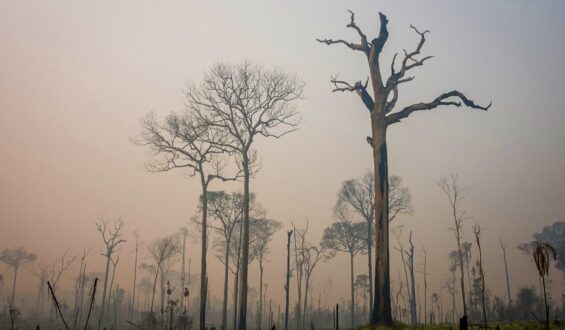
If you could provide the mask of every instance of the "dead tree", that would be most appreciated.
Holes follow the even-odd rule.
[[[248,280],[249,238],[249,210],[250,176],[259,169],[253,167],[257,154],[252,145],[260,136],[278,138],[297,130],[301,119],[292,103],[301,97],[304,84],[296,77],[279,70],[267,70],[249,63],[238,65],[216,64],[209,70],[200,86],[190,86],[186,93],[188,107],[203,123],[230,137],[229,141],[221,146],[238,155],[238,163],[243,173],[243,192],[244,196],[242,265],[240,281],[239,313],[238,330],[246,330]]]
[[[290,249],[291,237],[293,233],[293,230],[288,230],[287,233],[287,260],[286,279],[284,287],[285,291],[285,311],[284,330],[288,330],[289,308],[289,304],[290,282],[291,271],[290,266]]]
[[[134,320],[133,319],[134,313],[136,306],[135,307],[136,296],[137,280],[138,258],[138,252],[140,244],[139,240],[140,236],[139,237],[139,233],[137,230],[133,232],[133,236],[135,237],[134,260],[133,282],[132,295],[130,305],[130,319]]]
[[[151,330],[151,325],[153,317],[153,311],[155,295],[156,291],[157,279],[160,274],[163,282],[163,275],[164,263],[171,258],[175,256],[178,251],[178,246],[177,237],[173,235],[153,241],[148,247],[149,256],[155,264],[155,274],[152,287],[152,293],[149,313],[148,320],[148,330]],[[163,308],[161,313],[163,315]]]
[[[365,82],[359,81],[353,84],[334,77],[330,80],[334,86],[334,92],[354,92],[358,94],[365,107],[369,111],[372,135],[366,139],[372,149],[375,178],[375,217],[376,221],[375,232],[377,251],[375,270],[375,298],[371,324],[385,324],[392,325],[390,294],[388,211],[388,154],[386,140],[387,128],[393,124],[398,123],[407,118],[413,113],[419,111],[432,110],[442,106],[459,106],[464,105],[474,109],[487,110],[491,105],[484,107],[476,104],[459,91],[454,90],[441,94],[429,102],[422,102],[407,106],[393,113],[398,100],[399,85],[412,81],[414,77],[410,75],[413,69],[422,65],[433,56],[419,57],[425,41],[425,36],[429,31],[421,31],[411,26],[421,39],[413,52],[405,51],[398,71],[395,62],[397,55],[393,57],[390,76],[385,80],[380,62],[380,57],[389,35],[387,26],[388,20],[384,14],[380,13],[380,28],[379,35],[371,40],[362,31],[355,21],[354,13],[351,12],[350,22],[345,26],[352,29],[358,34],[360,40],[357,44],[340,39],[336,40],[328,39],[317,39],[317,41],[328,45],[341,44],[355,51],[359,51],[365,55],[369,69],[369,76]]]
[[[79,269],[79,273],[74,279],[75,285],[74,308],[74,320],[73,324],[76,328],[76,325],[79,320],[79,313],[82,313],[82,305],[84,290],[85,283],[87,279],[86,276],[86,258],[90,251],[90,247],[88,250],[84,249],[81,257],[81,261]]]
[[[486,300],[485,302],[486,290],[485,278],[482,260],[482,252],[480,240],[481,231],[481,227],[477,224],[477,225],[473,226],[474,235],[475,237],[479,253],[479,258],[477,263],[478,265],[481,282],[481,298],[484,326],[485,329],[488,329],[487,321]]]
[[[351,328],[355,330],[355,310],[354,281],[355,277],[354,266],[354,257],[359,253],[363,253],[366,247],[364,238],[367,237],[367,228],[366,223],[362,222],[354,223],[348,220],[347,215],[342,212],[337,206],[334,210],[334,214],[337,220],[324,230],[322,241],[322,246],[334,253],[339,252],[345,252],[349,254],[350,258],[350,264],[351,276],[350,280],[351,300]]]
[[[262,313],[264,301],[263,292],[263,282],[264,264],[266,256],[269,252],[268,245],[271,241],[273,236],[282,226],[279,221],[268,219],[257,219],[256,224],[257,228],[256,233],[251,244],[255,246],[253,248],[257,253],[257,258],[260,272],[259,289],[259,308],[257,318],[258,328],[262,329]]]
[[[46,264],[40,264],[28,269],[31,273],[36,276],[39,281],[37,299],[35,311],[39,315],[40,319],[43,315],[43,304],[45,300],[45,296],[46,288],[45,286],[49,278],[50,270],[50,265]]]
[[[311,278],[314,270],[320,261],[327,260],[329,256],[325,247],[321,245],[314,245],[306,240],[303,258],[304,263],[305,283],[305,291],[303,308],[302,317],[303,318],[302,325],[302,329],[306,329],[306,323],[308,303],[308,299],[309,291],[311,284]]]
[[[184,311],[184,293],[186,288],[185,284],[186,280],[186,240],[188,233],[188,229],[185,227],[181,227],[179,231],[182,239],[182,243],[180,249],[182,259],[181,268],[180,281],[181,279],[181,289],[179,290],[180,294],[179,300],[180,302],[180,311]]]
[[[512,304],[510,289],[509,278],[508,267],[506,255],[506,251],[507,243],[504,243],[501,238],[499,241],[503,253],[503,257],[505,269],[506,281],[506,285],[508,301],[508,308],[509,310]]]
[[[465,287],[464,262],[464,255],[462,243],[462,236],[463,224],[466,219],[466,212],[462,210],[460,204],[463,199],[467,197],[468,189],[459,185],[457,175],[452,174],[449,180],[445,178],[441,178],[438,182],[438,185],[447,198],[450,206],[450,210],[453,220],[454,226],[449,229],[453,231],[455,236],[457,245],[458,261],[460,272],[460,282],[463,307],[463,316],[462,318],[466,324],[468,315],[467,310],[467,305]]]
[[[101,253],[106,259],[106,264],[104,278],[104,286],[99,318],[100,322],[104,322],[104,316],[106,305],[106,301],[108,285],[108,279],[111,259],[113,254],[117,249],[119,245],[126,242],[122,237],[121,231],[123,227],[123,222],[121,218],[119,218],[112,224],[101,215],[96,223],[97,230],[100,234],[105,245],[105,251]]]
[[[224,181],[235,180],[239,177],[239,173],[232,177],[226,177],[223,172],[227,165],[226,158],[222,157],[226,150],[222,147],[226,142],[226,133],[214,131],[212,126],[199,120],[198,116],[193,116],[189,111],[181,114],[172,113],[160,124],[151,112],[141,121],[142,131],[141,136],[131,142],[141,146],[148,146],[154,155],[153,160],[146,164],[146,169],[151,172],[166,172],[176,169],[187,169],[191,177],[198,176],[201,187],[201,263],[199,328],[204,330],[206,319],[206,299],[205,286],[207,275],[207,241],[208,189],[211,182],[216,179]]]
[[[220,254],[216,256],[224,266],[224,290],[222,308],[222,330],[226,330],[227,324],[228,294],[229,286],[229,275],[228,271],[234,275],[234,306],[237,306],[237,296],[238,280],[240,265],[241,236],[243,207],[243,195],[240,193],[232,193],[228,194],[223,191],[209,193],[209,212],[211,219],[216,221],[211,222],[209,226],[221,234],[217,237],[214,246]],[[255,233],[257,226],[257,219],[262,219],[266,213],[259,203],[256,202],[255,195],[252,193],[250,197],[250,213],[252,217],[250,232]],[[254,258],[254,256],[248,260],[251,262]],[[234,314],[234,321],[238,317]]]
[[[360,217],[366,222],[368,227],[367,244],[369,288],[369,319],[370,319],[373,302],[373,258],[372,251],[374,246],[373,237],[374,215],[375,206],[374,191],[374,173],[371,171],[361,177],[344,181],[338,195],[338,203],[342,204],[342,207],[349,209]],[[412,212],[411,197],[408,189],[401,186],[402,178],[392,175],[389,179],[389,222],[393,220],[398,214],[406,214]]]
[[[302,306],[303,298],[302,291],[303,287],[304,271],[304,260],[303,258],[305,246],[304,245],[306,235],[309,229],[309,222],[310,221],[306,220],[306,224],[304,228],[299,229],[293,223],[294,239],[293,237],[294,245],[294,270],[296,274],[297,294],[297,302],[295,315],[296,321],[296,328],[301,330],[302,324]]]
[[[419,272],[423,275],[424,289],[424,325],[427,325],[428,321],[427,322],[428,317],[427,310],[427,295],[428,283],[427,279],[430,274],[428,271],[427,256],[427,252],[424,246],[422,244],[422,251],[421,256],[423,260],[423,263],[421,264],[421,268]],[[433,312],[433,304],[432,306],[432,314]]]

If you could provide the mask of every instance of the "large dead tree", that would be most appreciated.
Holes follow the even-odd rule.
[[[206,126],[216,130],[220,134],[227,134],[230,140],[220,145],[239,156],[238,164],[243,172],[243,234],[242,265],[240,281],[239,314],[238,329],[246,330],[248,279],[249,239],[249,190],[250,177],[258,169],[252,165],[257,156],[253,143],[260,137],[278,138],[297,130],[301,119],[294,106],[294,101],[301,97],[304,84],[300,79],[281,70],[269,70],[247,63],[239,65],[215,64],[205,76],[201,86],[190,86],[186,93],[188,107]]]
[[[373,313],[371,319],[371,324],[392,324],[390,296],[388,211],[388,155],[386,137],[388,127],[407,118],[413,113],[419,111],[432,110],[442,106],[459,106],[464,105],[473,109],[486,110],[491,106],[481,106],[475,103],[458,90],[449,91],[441,94],[429,102],[421,102],[404,107],[398,111],[394,111],[399,97],[399,86],[415,79],[411,74],[413,69],[422,65],[433,56],[420,56],[428,30],[421,31],[411,26],[420,39],[414,51],[405,51],[399,68],[396,64],[397,54],[393,57],[389,77],[385,78],[381,67],[380,58],[385,44],[389,36],[387,16],[379,12],[380,24],[380,30],[378,36],[370,40],[355,21],[354,13],[351,12],[350,20],[346,27],[353,29],[359,37],[359,42],[355,43],[340,39],[317,39],[317,41],[329,45],[341,44],[352,50],[360,52],[364,54],[368,64],[370,81],[350,83],[334,77],[330,80],[334,85],[334,92],[356,92],[370,114],[372,135],[367,140],[372,148],[375,179],[375,217],[377,224],[375,228],[375,235],[377,250],[375,269],[375,295]]]

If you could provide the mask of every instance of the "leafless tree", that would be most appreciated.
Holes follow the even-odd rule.
[[[262,327],[262,313],[264,300],[263,293],[263,282],[264,264],[266,256],[269,252],[268,244],[271,242],[273,236],[282,226],[279,221],[262,218],[256,220],[256,234],[250,243],[254,246],[253,248],[257,253],[257,258],[260,272],[259,291],[259,309],[257,317],[258,319],[258,326],[260,330]]]
[[[477,263],[478,265],[481,282],[481,299],[483,316],[484,324],[484,328],[488,330],[487,319],[486,303],[485,298],[486,294],[485,293],[486,289],[485,278],[482,259],[482,252],[480,239],[481,237],[481,228],[479,224],[473,226],[473,230],[479,253],[479,258]]]
[[[136,296],[137,280],[138,258],[138,254],[140,243],[139,239],[140,239],[139,233],[137,230],[133,232],[133,236],[135,237],[135,244],[134,253],[135,255],[134,260],[134,264],[133,281],[132,296],[130,306],[130,319],[133,320],[133,316],[136,306],[135,307]]]
[[[472,288],[470,270],[470,265],[472,257],[472,243],[468,241],[464,241],[461,245],[462,246],[463,256],[463,261],[465,266],[466,266],[467,273],[468,295],[469,295],[468,304],[471,304]]]
[[[423,261],[421,265],[421,269],[418,271],[423,275],[424,289],[424,325],[427,325],[428,321],[427,306],[427,297],[428,281],[427,279],[430,274],[428,271],[428,267],[427,252],[426,248],[422,245],[422,251],[420,256],[422,257]],[[433,304],[432,306],[432,313],[433,311]]]
[[[308,300],[311,284],[311,278],[314,270],[320,261],[326,260],[330,257],[328,248],[322,244],[316,245],[310,242],[307,237],[309,229],[308,219],[304,228],[298,228],[293,225],[295,262],[294,268],[297,274],[297,286],[298,290],[297,305],[297,328],[302,329],[306,329],[307,320]],[[304,294],[302,294],[302,288],[304,288]]]
[[[451,280],[447,280],[444,282],[444,286],[448,291],[452,297],[452,322],[454,325],[455,321],[456,305],[455,301],[456,289],[456,272],[460,262],[458,251],[454,250],[454,251],[449,252],[448,257],[450,262],[449,267],[449,271],[451,274]]]
[[[63,255],[58,259],[50,266],[49,277],[49,281],[47,281],[51,283],[51,290],[52,294],[56,294],[57,288],[62,276],[71,266],[75,262],[79,255],[69,255],[68,251],[65,251]],[[54,307],[52,304],[49,319],[51,320],[55,311]]]
[[[161,271],[161,282],[165,281],[162,273],[165,267],[165,263],[172,258],[178,253],[178,237],[174,235],[171,235],[154,241],[148,246],[149,256],[154,263],[155,276],[153,281],[152,292],[148,321],[148,330],[151,330],[151,324],[153,316],[153,309],[157,283],[157,279]],[[162,287],[160,291],[164,291]],[[161,313],[163,315],[163,307]]]
[[[367,244],[369,287],[369,307],[369,319],[373,303],[373,279],[372,250],[374,245],[373,238],[374,212],[375,208],[374,189],[374,173],[370,171],[361,177],[344,181],[338,195],[338,203],[344,208],[360,217],[366,222],[368,227]],[[390,176],[389,181],[389,222],[393,220],[398,214],[407,214],[412,212],[411,197],[408,188],[401,187],[402,178],[395,176]]]
[[[117,253],[111,258],[112,268],[112,274],[110,282],[108,303],[109,301],[110,303],[110,298],[113,297],[114,297],[113,288],[114,281],[117,267],[118,263],[119,263],[120,257],[119,253]],[[114,258],[115,255],[115,260]]]
[[[32,267],[27,268],[32,274],[36,276],[39,281],[38,290],[37,300],[36,305],[36,312],[41,318],[43,315],[43,304],[45,300],[46,284],[49,279],[50,271],[50,265],[46,264],[36,264]]]
[[[13,248],[9,249],[4,249],[0,255],[0,260],[13,269],[13,282],[11,294],[10,299],[10,306],[15,306],[15,300],[17,277],[19,268],[24,265],[29,263],[33,263],[38,257],[34,254],[29,252],[22,247],[17,248]]]
[[[167,172],[174,169],[188,169],[190,176],[198,176],[201,187],[201,259],[200,300],[200,329],[205,330],[206,305],[207,251],[207,235],[208,189],[211,182],[216,179],[224,181],[235,180],[239,177],[239,173],[230,178],[223,173],[228,164],[223,154],[227,151],[222,147],[226,142],[227,134],[216,130],[210,125],[199,120],[199,116],[195,116],[189,111],[181,113],[170,113],[161,124],[156,118],[154,114],[150,113],[141,120],[142,134],[137,138],[131,141],[140,146],[148,146],[153,154],[152,160],[146,164],[146,169],[151,172]]]
[[[412,326],[416,326],[416,300],[414,270],[414,246],[412,242],[412,232],[410,232],[409,239],[410,248],[405,249],[403,244],[400,239],[402,232],[402,225],[393,229],[393,233],[396,239],[398,245],[397,249],[401,255],[401,258],[403,266],[405,280],[407,291],[406,295],[409,306],[410,316],[410,322]]]
[[[396,54],[393,58],[390,68],[390,76],[385,80],[380,62],[380,56],[389,35],[387,27],[388,19],[384,14],[380,13],[380,28],[379,35],[371,40],[362,31],[355,21],[354,13],[350,11],[351,17],[347,27],[353,29],[358,35],[361,40],[357,43],[350,42],[340,39],[336,40],[328,39],[317,39],[317,41],[328,45],[341,44],[355,51],[359,51],[365,55],[369,68],[369,74],[371,82],[369,87],[369,78],[364,82],[349,83],[334,76],[331,81],[334,85],[334,92],[354,92],[358,94],[365,107],[369,111],[372,130],[372,136],[367,139],[372,148],[374,162],[375,184],[375,218],[378,224],[375,228],[375,232],[377,248],[377,262],[375,266],[375,298],[371,324],[381,323],[392,325],[390,297],[390,288],[388,232],[388,157],[386,139],[387,128],[391,125],[402,121],[415,112],[435,109],[442,106],[459,106],[464,105],[473,109],[487,110],[491,105],[484,107],[476,104],[459,91],[454,90],[441,94],[430,102],[422,102],[407,106],[393,113],[398,100],[399,85],[412,81],[414,77],[410,75],[413,69],[422,65],[433,56],[419,57],[425,41],[425,36],[429,31],[421,31],[413,26],[410,27],[419,35],[420,40],[414,51],[405,51],[398,72],[395,64]]]
[[[462,244],[462,237],[463,223],[466,219],[466,212],[461,209],[461,201],[468,196],[468,189],[461,186],[458,182],[458,176],[453,174],[452,174],[449,180],[445,178],[441,178],[438,182],[438,185],[447,198],[450,206],[451,215],[453,219],[454,226],[450,228],[454,233],[457,243],[458,263],[460,270],[460,279],[461,291],[463,306],[463,322],[466,322],[468,313],[467,312],[464,272],[464,260]]]
[[[247,63],[232,65],[219,63],[213,66],[204,77],[202,84],[198,86],[189,86],[186,92],[188,107],[205,125],[230,136],[230,140],[221,146],[238,155],[238,164],[243,172],[244,194],[242,267],[240,281],[239,313],[238,328],[242,330],[246,329],[247,296],[248,286],[249,232],[249,181],[252,174],[258,169],[253,166],[257,156],[252,143],[261,136],[279,138],[298,129],[300,118],[292,102],[301,97],[304,84],[296,77],[288,74],[281,70],[269,70]]]
[[[288,230],[287,233],[287,262],[286,275],[286,279],[284,287],[285,291],[285,313],[284,330],[288,330],[289,308],[289,304],[290,282],[291,271],[290,260],[291,238],[291,237],[293,233],[293,230]]]
[[[241,221],[243,208],[242,207],[243,196],[238,193],[226,193],[222,191],[218,192],[209,192],[209,210],[211,218],[215,221],[209,225],[221,234],[220,242],[214,244],[224,252],[223,256],[218,257],[223,258],[224,270],[224,286],[222,310],[222,330],[226,330],[227,326],[228,293],[229,285],[229,272],[230,262],[234,262],[230,258],[235,252],[232,248],[232,239],[236,228]]]
[[[506,251],[507,243],[503,242],[502,239],[499,239],[500,245],[503,253],[503,257],[505,269],[506,281],[507,296],[508,302],[507,300],[509,310],[512,305],[511,294],[509,281],[508,264],[507,265]]]
[[[293,240],[294,246],[294,264],[293,268],[296,275],[297,299],[296,310],[295,314],[296,328],[301,330],[302,326],[303,311],[302,307],[303,303],[303,294],[304,266],[304,256],[303,258],[305,248],[304,244],[309,227],[309,222],[310,221],[306,220],[306,224],[304,228],[297,228],[293,223],[293,228],[294,236]]]
[[[119,218],[111,224],[104,216],[100,216],[96,224],[97,229],[100,234],[105,245],[105,250],[101,253],[106,259],[106,264],[104,278],[104,286],[102,298],[102,302],[100,308],[100,317],[99,315],[100,322],[105,322],[104,315],[106,307],[106,300],[108,293],[108,279],[110,267],[110,264],[113,253],[117,251],[119,245],[126,242],[122,237],[121,231],[123,227],[123,222],[121,218]]]
[[[354,281],[355,277],[354,266],[354,257],[359,253],[364,252],[366,248],[365,241],[365,237],[367,237],[367,226],[365,222],[359,222],[355,223],[349,220],[338,204],[334,210],[334,214],[337,220],[324,230],[322,241],[322,245],[330,251],[337,252],[347,252],[350,257],[351,281],[350,279],[351,293],[351,328],[355,330],[355,302]]]
[[[75,285],[74,308],[74,328],[79,321],[79,315],[82,314],[82,305],[84,293],[84,289],[86,284],[87,277],[86,276],[86,258],[89,253],[91,249],[84,248],[80,259],[81,261],[78,275],[74,279]]]
[[[188,229],[185,227],[181,227],[179,231],[182,242],[180,248],[179,246],[182,259],[181,270],[181,287],[179,301],[180,299],[180,310],[184,312],[184,294],[185,290],[188,290],[185,285],[186,279],[186,239],[188,235]]]

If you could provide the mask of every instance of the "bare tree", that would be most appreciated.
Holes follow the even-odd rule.
[[[463,261],[467,271],[468,295],[469,294],[468,304],[471,304],[472,288],[470,270],[470,265],[472,257],[472,243],[468,241],[464,241],[461,245],[462,246],[463,256]]]
[[[279,221],[268,219],[257,219],[256,224],[257,227],[256,234],[251,243],[254,247],[254,250],[257,251],[257,258],[260,272],[259,293],[259,309],[257,317],[258,319],[258,326],[260,330],[262,327],[262,320],[263,298],[263,282],[264,264],[266,256],[269,252],[268,245],[272,239],[274,233],[278,231],[282,226]]]
[[[118,218],[114,223],[110,224],[109,221],[102,216],[101,215],[96,223],[97,229],[100,234],[105,245],[105,251],[101,253],[106,259],[106,264],[104,278],[104,286],[99,318],[101,323],[105,321],[104,316],[106,305],[106,301],[108,285],[108,279],[111,259],[113,254],[117,249],[119,245],[126,242],[122,237],[121,231],[123,227],[123,222],[121,218]]]
[[[506,251],[507,243],[504,243],[501,238],[500,240],[499,238],[500,245],[503,253],[503,257],[505,269],[506,280],[506,284],[508,304],[508,308],[509,310],[512,304],[510,289],[509,278],[508,267],[506,255]]]
[[[145,167],[151,172],[165,172],[175,169],[188,169],[191,176],[198,176],[201,187],[201,267],[200,290],[200,317],[199,328],[204,330],[206,320],[206,297],[207,259],[207,236],[208,188],[213,179],[219,179],[223,181],[238,179],[239,173],[232,177],[226,177],[223,172],[227,165],[226,160],[222,155],[226,152],[221,146],[226,143],[226,133],[214,131],[212,126],[202,122],[188,111],[181,114],[175,113],[170,113],[163,122],[159,123],[152,112],[142,119],[142,132],[139,138],[132,140],[137,145],[150,147],[154,157]]]
[[[19,268],[24,265],[28,263],[33,263],[38,257],[34,254],[29,252],[22,247],[17,248],[13,248],[9,249],[4,249],[0,255],[0,260],[13,269],[13,282],[11,294],[10,299],[10,305],[12,309],[15,304],[15,300],[17,277]]]
[[[209,192],[209,210],[211,218],[219,224],[211,223],[210,227],[221,233],[221,242],[215,245],[220,246],[224,253],[222,262],[224,265],[224,286],[222,310],[222,330],[226,330],[227,326],[228,293],[229,285],[229,277],[230,257],[235,252],[232,249],[232,240],[234,232],[241,219],[243,209],[242,204],[243,196],[238,193],[233,193],[229,194],[222,191],[218,192]]]
[[[468,189],[459,185],[458,180],[458,176],[452,174],[449,180],[445,178],[441,178],[438,182],[438,185],[447,198],[450,205],[451,216],[453,217],[454,226],[450,228],[454,233],[457,243],[458,263],[460,270],[460,279],[461,291],[463,306],[463,316],[462,320],[465,325],[467,324],[467,310],[464,273],[464,259],[461,238],[462,240],[462,235],[463,223],[466,218],[466,212],[462,210],[460,204],[463,199],[467,197],[467,193]]]
[[[113,287],[116,271],[118,263],[119,263],[120,257],[119,253],[115,254],[116,257],[114,261],[114,257],[111,258],[112,268],[112,274],[110,282],[109,292],[109,296],[108,300],[110,301],[110,297],[113,297],[114,295],[113,291]]]
[[[230,142],[222,144],[225,148],[237,154],[239,158],[238,165],[242,168],[244,185],[243,238],[242,264],[240,284],[239,312],[238,329],[246,330],[246,323],[248,280],[249,237],[249,183],[251,175],[258,169],[252,167],[257,155],[253,148],[253,143],[259,136],[279,138],[298,129],[300,118],[297,112],[293,106],[293,102],[301,97],[304,84],[296,77],[288,74],[281,70],[269,70],[247,63],[238,65],[216,64],[209,70],[200,86],[190,86],[186,93],[187,102],[189,107],[204,124],[230,136]]]
[[[134,260],[133,282],[132,295],[129,310],[130,308],[130,319],[134,320],[133,319],[134,314],[136,306],[136,296],[137,280],[138,258],[138,253],[140,244],[141,244],[139,240],[140,238],[139,233],[136,229],[133,233],[134,238],[135,237]]]
[[[459,258],[458,251],[454,250],[449,252],[448,256],[450,264],[449,265],[449,271],[451,274],[451,280],[445,280],[445,287],[452,296],[452,323],[455,324],[455,316],[457,307],[455,302],[456,288],[456,272],[458,268],[460,263]]]
[[[46,284],[49,279],[50,271],[50,265],[46,264],[37,264],[32,268],[27,268],[31,273],[36,276],[39,281],[38,290],[37,300],[36,305],[36,312],[41,318],[43,315],[43,304],[45,300]]]
[[[74,309],[74,325],[76,328],[76,325],[79,320],[79,313],[82,313],[82,304],[84,292],[84,288],[87,279],[86,274],[86,258],[90,251],[90,247],[88,250],[84,248],[82,253],[80,266],[78,275],[74,277],[75,286]]]
[[[179,246],[182,259],[181,270],[181,276],[180,278],[181,282],[180,299],[179,297],[180,303],[180,310],[184,312],[184,294],[185,290],[188,290],[185,285],[186,279],[186,244],[186,240],[188,233],[188,229],[185,227],[181,227],[179,231],[182,239],[182,245],[180,248]]]
[[[295,268],[297,275],[297,286],[298,290],[297,305],[297,328],[302,329],[306,329],[306,322],[308,306],[308,299],[310,291],[312,273],[321,260],[327,260],[330,256],[328,253],[328,248],[321,244],[319,246],[313,244],[306,238],[309,230],[309,223],[307,219],[305,228],[297,228],[293,225],[294,239],[295,263],[294,269]],[[304,287],[304,295],[302,295],[302,287]]]
[[[362,222],[355,223],[348,220],[342,209],[340,209],[338,205],[334,210],[334,215],[338,220],[325,229],[322,240],[322,246],[333,252],[347,252],[350,257],[351,281],[350,279],[351,293],[351,328],[355,329],[355,300],[354,281],[355,277],[354,266],[354,258],[358,253],[362,252],[366,249],[365,240],[367,228],[366,223]]]
[[[152,287],[152,293],[148,321],[148,330],[151,330],[151,324],[153,317],[153,309],[156,290],[157,280],[158,276],[161,275],[162,282],[164,281],[163,272],[166,261],[174,257],[178,252],[178,237],[174,235],[172,235],[153,241],[148,247],[149,256],[154,263],[154,268],[155,274]],[[162,310],[161,314],[163,314]]]
[[[291,237],[293,233],[293,230],[288,230],[287,233],[287,259],[286,280],[284,285],[285,293],[285,313],[284,330],[288,330],[289,308],[289,303],[290,281],[291,272],[290,263],[290,253],[291,241]]]
[[[387,128],[391,125],[397,123],[409,117],[413,112],[435,109],[442,106],[459,106],[464,105],[474,109],[487,110],[490,106],[483,107],[476,104],[459,91],[454,90],[441,94],[430,102],[422,102],[407,106],[397,112],[393,112],[398,100],[399,90],[399,85],[412,81],[411,70],[424,64],[431,56],[419,57],[428,30],[422,32],[415,27],[410,26],[419,36],[420,40],[415,50],[410,52],[405,51],[398,72],[395,66],[396,54],[393,58],[388,79],[384,80],[380,59],[381,54],[389,34],[387,27],[388,19],[384,14],[380,13],[380,28],[379,35],[370,41],[355,21],[354,13],[350,11],[351,17],[347,27],[353,29],[360,38],[359,43],[354,43],[343,40],[317,39],[317,41],[328,45],[341,44],[355,51],[359,51],[365,55],[369,68],[372,96],[369,90],[369,77],[364,84],[360,81],[352,84],[334,77],[330,80],[334,85],[334,92],[350,91],[358,94],[365,107],[369,111],[372,130],[372,136],[367,139],[372,148],[375,179],[375,218],[378,223],[375,227],[375,232],[377,248],[377,262],[375,266],[375,298],[371,324],[381,323],[392,325],[390,294],[390,288],[388,232],[388,156],[386,140]]]
[[[305,248],[304,244],[306,235],[309,229],[309,222],[310,221],[306,220],[306,224],[304,228],[297,228],[293,223],[294,239],[293,237],[294,245],[294,270],[296,274],[297,297],[296,312],[295,311],[296,327],[297,329],[301,329],[302,325],[302,317],[303,319],[302,311],[303,297],[302,293],[304,276],[304,250]]]
[[[345,208],[354,213],[367,223],[368,227],[367,244],[369,287],[369,307],[369,319],[372,312],[373,300],[373,279],[372,250],[374,245],[373,238],[374,212],[375,208],[374,189],[374,173],[371,170],[361,177],[344,181],[338,195],[338,202]],[[412,212],[411,197],[408,189],[401,186],[402,179],[397,176],[390,176],[389,181],[389,222],[393,220],[398,214],[407,214]]]
[[[428,283],[427,279],[430,274],[429,272],[428,274],[427,252],[426,248],[422,245],[422,251],[420,256],[422,257],[423,261],[422,265],[421,263],[421,268],[419,272],[422,273],[423,277],[424,287],[424,325],[428,325],[427,302],[427,295]],[[433,304],[432,306],[432,313],[433,311]]]
[[[480,239],[481,233],[481,228],[479,224],[473,226],[473,230],[477,245],[479,253],[479,258],[477,263],[478,265],[481,282],[481,299],[483,316],[484,324],[484,328],[488,330],[487,319],[486,303],[485,298],[486,294],[485,293],[486,289],[485,278],[482,260],[482,252]]]

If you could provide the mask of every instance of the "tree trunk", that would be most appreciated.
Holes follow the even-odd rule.
[[[372,140],[375,180],[375,216],[376,222],[375,227],[376,251],[374,301],[373,312],[371,318],[371,324],[392,325],[391,303],[390,292],[390,282],[389,239],[388,206],[388,160],[386,138],[386,126],[384,116],[384,109],[377,110],[378,107],[384,108],[384,105],[375,105],[375,109],[371,113],[372,135]]]
[[[506,251],[504,246],[502,246],[504,262],[506,279],[506,286],[508,298],[508,308],[512,307],[511,306],[511,297],[509,279],[508,267],[507,264]]]
[[[309,286],[310,274],[306,273],[305,286],[305,292],[303,309],[302,316],[302,329],[306,329],[306,314],[307,310],[308,298]]]
[[[288,234],[287,243],[287,269],[286,273],[285,294],[285,321],[284,330],[288,330],[289,307],[289,302],[290,280],[290,244],[291,238],[293,231],[291,230],[292,231],[288,231],[287,236]]]
[[[239,277],[241,266],[241,251],[242,247],[243,227],[240,223],[238,251],[237,264],[236,272],[234,278],[234,303],[233,307],[234,313],[234,322],[233,324],[234,330],[236,330],[238,325],[237,321],[238,319],[238,309],[239,287]]]
[[[223,296],[222,317],[222,321],[221,330],[227,330],[227,309],[228,303],[227,301],[228,297],[229,275],[228,270],[229,272],[229,263],[230,247],[231,243],[229,238],[226,242],[226,251],[224,263],[225,267],[224,268],[224,289]]]
[[[417,315],[416,292],[416,286],[414,272],[414,247],[412,241],[412,232],[410,232],[410,236],[409,240],[411,247],[410,246],[409,265],[411,285],[412,289],[410,293],[411,295],[411,320],[412,326],[415,326],[417,322]]]
[[[15,308],[15,296],[17,279],[17,275],[19,267],[18,266],[14,266],[14,274],[12,291],[10,299],[11,304],[11,308]]]
[[[239,311],[238,330],[246,330],[247,328],[246,324],[248,284],[249,248],[249,183],[250,179],[249,162],[247,150],[243,154],[244,187],[243,228],[243,239],[240,282]]]
[[[133,322],[133,315],[135,310],[135,306],[136,286],[137,269],[138,257],[138,247],[137,238],[136,241],[135,255],[134,266],[134,272],[133,289],[131,305],[130,312],[130,317]]]
[[[262,326],[262,318],[263,298],[263,271],[264,271],[262,263],[262,257],[259,261],[260,275],[260,280],[259,297],[259,301],[258,316],[257,314],[258,322],[257,320],[258,325],[258,329],[260,330]]]
[[[351,279],[350,283],[351,287],[351,329],[355,329],[355,301],[354,280],[354,254],[350,252],[350,259]]]
[[[201,243],[201,270],[200,293],[200,303],[199,326],[199,330],[205,330],[206,318],[206,289],[207,267],[206,257],[207,253],[207,185],[206,180],[203,175],[204,171],[200,171],[201,175],[202,191],[202,225],[201,232],[202,230]]]
[[[160,262],[157,266],[156,272],[153,284],[152,290],[152,294],[150,306],[150,310],[148,320],[148,330],[151,330],[151,324],[153,316],[153,311],[155,295],[156,292],[157,276],[158,278],[160,267],[161,269]]]
[[[366,222],[368,223],[368,237],[367,241],[368,245],[368,266],[369,288],[369,313],[367,317],[370,320],[372,314],[373,304],[373,267],[372,261],[373,255],[372,256],[373,234],[373,218]]]
[[[458,252],[460,268],[460,274],[461,278],[460,281],[462,298],[463,306],[463,317],[467,316],[466,296],[465,289],[464,271],[463,258],[463,253],[461,247],[460,238],[461,240],[461,235],[460,228],[457,228],[457,236]]]
[[[547,302],[546,288],[545,283],[545,276],[543,275],[540,277],[542,278],[543,290],[544,301],[545,311],[545,329],[549,330],[550,329],[549,324],[549,306]]]
[[[106,299],[107,291],[109,270],[112,251],[107,251],[106,253],[107,261],[106,259],[106,264],[104,282],[104,288],[103,290],[102,301],[100,309],[100,314],[99,318],[100,322],[104,322],[104,315],[106,304]]]

